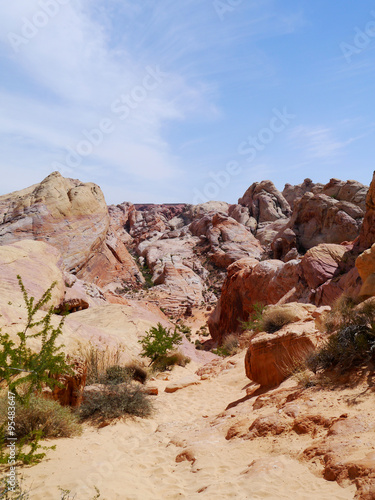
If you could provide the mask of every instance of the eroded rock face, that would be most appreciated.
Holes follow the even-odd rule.
[[[64,297],[65,286],[62,272],[58,265],[60,258],[60,254],[58,250],[45,242],[28,240],[22,240],[9,245],[0,246],[0,311],[2,319],[6,319],[8,315],[8,305],[14,308],[24,308],[24,301],[22,292],[19,287],[16,275],[20,275],[30,298],[35,297],[38,301],[45,291],[50,287],[53,282],[57,282],[51,293],[51,301],[42,308],[48,310],[51,305],[57,307],[62,301]]]
[[[345,255],[348,251],[345,246],[334,244],[321,244],[310,249],[301,260],[301,266],[303,270],[305,279],[308,285],[312,290],[317,288],[328,280],[339,274],[341,264]]]
[[[81,404],[83,399],[83,393],[86,382],[87,374],[87,362],[79,358],[71,358],[67,357],[67,361],[73,369],[73,373],[70,375],[54,377],[56,379],[63,385],[63,387],[55,386],[52,392],[52,398],[57,401],[63,406],[69,406],[77,409]]]
[[[221,297],[215,309],[208,322],[211,335],[214,340],[221,343],[224,336],[233,333],[242,331],[241,321],[247,321],[255,303],[270,304],[275,304],[285,296],[288,303],[297,300],[303,295],[306,287],[302,278],[300,265],[299,261],[294,260],[284,263],[278,260],[268,260],[260,262],[254,259],[249,258],[236,261],[228,269],[228,275],[223,285]]]
[[[307,250],[321,243],[334,243],[339,244],[345,241],[352,241],[358,236],[364,214],[361,208],[347,201],[339,201],[324,194],[314,194],[308,191],[298,200],[296,200],[293,214],[289,223],[275,238],[281,242],[290,240],[290,235],[285,233],[290,229],[296,236],[296,243],[297,249]],[[288,244],[284,245],[289,248]]]
[[[291,212],[290,206],[284,196],[279,192],[271,181],[265,180],[267,181],[257,182],[252,184],[245,193],[238,201],[239,204],[248,208],[250,216],[254,217],[258,223],[274,221],[280,218],[288,217]]]
[[[372,246],[375,242],[375,172],[374,172],[372,181],[369,188],[366,198],[366,213],[364,218],[363,223],[359,237],[358,246],[360,250],[364,250]]]
[[[304,359],[311,352],[315,349],[316,340],[314,338],[316,333],[314,321],[306,323],[301,321],[285,326],[278,332],[274,334],[264,333],[259,334],[250,341],[250,345],[247,351],[245,359],[245,368],[247,377],[251,380],[263,386],[273,386],[279,384],[289,376],[295,366]]]
[[[297,185],[285,184],[284,191],[283,189],[282,194],[289,204],[292,209],[294,208],[295,201],[299,199],[307,192],[320,193],[323,189],[323,184],[317,184],[313,183],[311,179],[307,178],[301,184]]]
[[[85,265],[91,254],[101,246],[105,239],[109,225],[109,219],[108,212],[104,197],[99,187],[92,183],[82,183],[76,180],[62,178],[59,172],[54,172],[36,186],[0,197],[0,245],[6,245],[22,239],[28,239],[45,241],[54,246],[60,251],[65,269],[77,271]]]
[[[209,246],[208,255],[215,265],[219,267],[225,268],[237,260],[246,257],[252,257],[260,259],[263,250],[260,244],[250,231],[232,218],[216,212],[214,215],[207,215],[190,224],[190,230],[193,235],[206,239]]]

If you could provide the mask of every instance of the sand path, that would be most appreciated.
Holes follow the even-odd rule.
[[[94,485],[101,491],[100,499],[113,500],[234,499],[273,499],[314,500],[353,499],[355,490],[353,486],[345,489],[315,476],[303,465],[286,454],[263,448],[261,438],[253,441],[236,440],[226,441],[223,429],[232,417],[231,410],[224,411],[228,404],[245,397],[244,387],[250,382],[245,378],[242,357],[238,355],[237,364],[233,369],[225,370],[215,377],[171,394],[165,393],[164,388],[168,382],[158,380],[159,394],[155,399],[155,413],[152,418],[145,420],[128,420],[97,430],[86,426],[82,436],[72,439],[61,439],[48,443],[57,445],[57,450],[48,452],[48,459],[31,468],[22,470],[32,500],[57,500],[61,498],[59,488],[71,490],[70,499],[76,493],[76,500],[91,500],[95,495]],[[178,368],[171,374],[171,380],[176,380],[195,370],[196,366],[190,364],[186,369]],[[176,462],[176,456],[187,447],[196,459],[193,463],[189,461]],[[255,459],[256,465],[248,467]]]

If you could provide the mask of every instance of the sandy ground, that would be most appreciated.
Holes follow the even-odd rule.
[[[353,499],[356,487],[341,488],[337,483],[324,480],[295,458],[296,454],[305,443],[289,435],[280,440],[272,438],[261,438],[253,440],[234,439],[227,441],[225,435],[230,423],[252,411],[248,401],[237,404],[233,402],[244,398],[249,381],[244,374],[243,353],[234,358],[236,365],[196,385],[185,388],[171,394],[163,391],[169,381],[157,380],[151,384],[159,386],[159,395],[154,397],[155,411],[153,417],[145,420],[129,419],[97,430],[87,426],[79,438],[49,441],[48,445],[57,444],[57,450],[48,452],[47,459],[32,468],[23,469],[22,474],[32,500],[57,500],[61,498],[59,487],[71,491],[69,498],[80,500],[90,500],[95,497],[95,485],[100,491],[100,499],[113,500],[232,499],[273,499],[314,500]],[[198,366],[191,363],[185,368],[176,368],[170,375],[172,382],[194,371]],[[176,456],[187,449],[194,460],[176,462]],[[234,404],[231,409],[225,410],[230,403]]]

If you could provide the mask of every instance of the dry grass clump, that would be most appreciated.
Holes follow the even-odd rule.
[[[70,437],[81,433],[81,427],[75,414],[67,407],[63,407],[56,401],[46,399],[40,396],[31,395],[28,404],[16,404],[15,419],[15,433],[18,438],[29,436],[33,436],[37,432],[41,432],[41,437],[46,438]],[[8,399],[6,395],[0,399],[0,427],[6,423]]]
[[[119,384],[120,383],[131,380],[135,380],[143,384],[145,383],[148,377],[148,373],[146,369],[141,365],[134,361],[125,365],[126,366],[115,365],[107,368],[103,383]]]
[[[89,419],[99,423],[105,420],[109,420],[128,415],[143,417],[148,417],[152,412],[152,405],[148,395],[145,394],[141,386],[128,382],[118,384],[109,384],[101,387],[97,390],[86,394],[84,401],[78,411],[79,416],[83,419]]]
[[[240,349],[240,343],[239,336],[234,334],[230,334],[224,338],[222,345],[212,351],[216,354],[223,357],[232,356],[238,353]]]
[[[87,363],[87,379],[86,384],[91,385],[97,383],[101,383],[105,377],[107,369],[113,366],[119,365],[122,353],[124,350],[124,346],[118,345],[111,347],[107,345],[98,347],[90,343],[87,345],[80,345],[78,349],[78,353]]]
[[[338,368],[340,372],[344,372],[354,367],[367,363],[370,359],[375,357],[375,300],[369,299],[358,305],[356,300],[345,296],[339,299],[334,305],[331,312],[327,316],[325,324],[327,331],[331,334],[320,349],[310,356],[307,361],[307,366],[313,371],[324,370],[332,368]]]
[[[192,360],[180,352],[176,351],[166,355],[160,356],[152,363],[152,367],[153,371],[162,371],[171,370],[175,366],[179,366],[184,367]]]
[[[282,327],[295,321],[295,314],[290,310],[286,308],[280,307],[271,307],[273,308],[266,309],[263,313],[260,325],[261,330],[270,333],[274,333],[281,329]]]
[[[113,347],[105,346],[100,348],[91,344],[85,346],[80,345],[78,351],[79,355],[87,362],[87,376],[86,385],[114,383],[120,383],[129,380],[135,380],[144,384],[149,375],[143,364],[135,360],[123,365],[120,363],[121,357],[126,347],[119,345]]]

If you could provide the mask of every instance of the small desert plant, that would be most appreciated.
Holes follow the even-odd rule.
[[[248,320],[246,321],[241,321],[241,326],[244,331],[261,331],[262,329],[262,318],[263,312],[266,306],[259,302],[256,302],[253,306],[253,311],[250,315]]]
[[[179,366],[184,367],[192,360],[186,356],[179,352],[175,352],[177,353],[172,353],[168,355],[160,356],[153,362],[152,367],[154,371],[163,371],[170,370],[174,366],[178,365]]]
[[[268,333],[274,333],[281,329],[284,326],[294,321],[295,320],[295,316],[292,311],[286,308],[280,307],[271,307],[263,312],[262,318],[260,322],[260,326],[262,330]]]
[[[176,325],[176,330],[185,335],[185,336],[190,342],[192,332],[190,327],[189,327],[183,323],[180,323]]]
[[[86,385],[91,385],[97,383],[102,383],[106,377],[106,372],[108,368],[119,365],[120,363],[121,355],[124,347],[119,344],[113,347],[107,346],[109,345],[97,347],[90,343],[87,345],[80,345],[78,349],[78,353],[87,363],[87,378]]]
[[[218,355],[224,357],[231,356],[237,353],[239,348],[239,338],[237,335],[231,334],[224,338],[222,345],[212,351],[213,352]]]
[[[78,412],[82,419],[91,419],[98,422],[109,419],[114,419],[126,415],[130,415],[142,417],[148,417],[152,411],[152,405],[148,397],[143,391],[141,387],[128,382],[116,385],[114,384],[106,385],[95,391],[93,391],[85,395],[85,399]]]
[[[143,385],[146,381],[148,376],[147,370],[137,362],[132,362],[124,366],[116,365],[107,368],[105,378],[102,383],[109,383],[116,384],[131,380],[135,380],[141,382]]]
[[[151,327],[150,329],[143,338],[138,341],[142,346],[143,350],[141,353],[141,357],[147,357],[151,359],[151,364],[155,362],[159,357],[164,356],[170,352],[174,347],[182,342],[182,338],[175,328],[174,332],[166,328],[159,322],[156,327]]]
[[[322,347],[309,357],[307,361],[309,368],[315,372],[321,369],[323,370],[336,367],[342,372],[367,362],[375,353],[375,301],[370,299],[356,306],[356,301],[348,297],[341,297],[334,305],[331,312],[327,317],[326,322],[327,331],[332,333],[322,346]]]
[[[35,316],[51,299],[51,291],[57,283],[53,283],[36,303],[34,297],[29,297],[20,276],[17,276],[18,281],[24,300],[27,311],[27,321],[24,330],[17,333],[18,343],[13,342],[8,334],[0,332],[0,382],[6,381],[9,391],[13,393],[18,401],[26,402],[34,391],[39,391],[45,386],[52,388],[60,384],[53,375],[71,374],[72,370],[66,361],[65,354],[61,351],[63,346],[56,347],[57,337],[62,334],[63,318],[55,329],[51,323],[54,309],[52,305],[41,320],[35,320]],[[35,352],[27,345],[31,339],[41,339],[41,347],[39,352]],[[22,391],[19,391],[18,387],[22,387]],[[39,327],[40,331],[35,332]]]
[[[77,417],[73,414],[69,408],[63,407],[57,402],[52,400],[48,400],[40,396],[35,395],[31,395],[27,403],[17,402],[16,407],[14,425],[14,431],[11,432],[10,437],[14,435],[17,437],[16,448],[16,459],[26,464],[38,463],[45,455],[45,453],[35,453],[39,449],[51,449],[42,446],[38,443],[42,439],[47,438],[68,437],[79,434],[81,430]],[[8,433],[6,430],[7,418],[8,396],[3,396],[0,400],[0,429],[2,429],[2,434],[6,437]],[[4,439],[0,444],[0,463],[7,463],[8,456]],[[25,452],[26,448],[30,451]]]
[[[308,358],[307,364],[312,371],[316,372],[320,369],[327,369],[337,367],[343,372],[353,367],[367,362],[375,352],[375,333],[373,329],[363,325],[349,325],[332,334],[319,350]]]
[[[22,481],[16,476],[15,482],[14,486],[9,484],[6,475],[0,479],[0,500],[29,500],[30,498],[29,491],[25,491],[23,487]]]
[[[42,438],[49,438],[68,437],[79,434],[81,430],[77,417],[71,412],[70,408],[61,406],[58,402],[35,395],[31,395],[28,404],[17,404],[15,414],[15,435],[19,438],[25,437],[36,431],[42,431]],[[0,399],[0,424],[4,424],[6,419],[8,400],[7,396]]]

